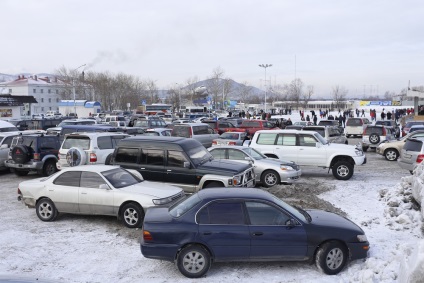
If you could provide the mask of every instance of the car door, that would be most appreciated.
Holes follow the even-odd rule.
[[[189,160],[183,152],[174,150],[167,150],[167,162],[164,181],[170,183],[176,183],[180,185],[187,185],[187,188],[184,190],[188,192],[190,191],[195,192],[194,188],[199,182],[196,173],[196,169],[192,165]]]
[[[142,175],[146,180],[157,181],[163,182],[165,178],[165,151],[161,149],[144,149],[144,147],[141,151],[140,162],[140,171]]]
[[[275,142],[274,151],[274,153],[281,159],[292,161],[298,164],[298,160],[299,148],[296,143],[296,134],[292,133],[279,133],[277,139]]]
[[[250,251],[250,239],[249,230],[247,225],[243,208],[243,204],[241,200],[223,200],[221,201],[214,201],[208,204],[198,212],[196,219],[199,226],[198,241],[205,244],[212,252],[216,261],[241,260],[249,259]]]
[[[79,213],[79,187],[81,171],[68,171],[61,174],[54,180],[52,185],[47,188],[48,192],[48,196],[54,203],[58,211],[68,213]]]
[[[318,164],[326,164],[327,156],[326,150],[326,146],[316,147],[316,143],[321,141],[317,140],[314,135],[308,134],[298,134],[298,144],[297,149],[298,147],[297,165],[310,165],[315,166]]]
[[[290,225],[290,221],[294,219],[291,215],[281,209],[270,204],[258,201],[246,201],[245,204],[249,220],[249,231],[251,240],[250,259],[255,260],[300,260],[304,259],[307,253],[307,238],[305,228],[301,225]]]
[[[99,174],[95,172],[89,172],[83,171],[81,174],[79,194],[79,209],[80,213],[87,214],[109,215],[113,215],[117,212],[114,209],[114,189],[100,189],[99,186],[103,184],[109,185]]]

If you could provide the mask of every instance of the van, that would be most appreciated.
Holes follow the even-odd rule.
[[[192,138],[199,141],[203,146],[207,148],[212,146],[212,140],[219,138],[219,134],[214,131],[208,124],[200,123],[181,123],[173,125],[173,130],[171,135],[174,137],[179,137]]]
[[[4,121],[0,120],[0,132],[8,132],[19,131],[19,130],[14,124]]]
[[[47,129],[47,134],[50,135],[59,135],[60,137],[60,141],[62,142],[66,134],[74,133],[79,132],[122,132],[122,131],[115,127],[109,126],[111,125],[101,124],[97,124],[95,125],[67,125],[60,127]]]
[[[371,121],[367,118],[349,118],[346,123],[346,126],[344,131],[347,138],[351,136],[362,136],[365,129],[368,124],[371,124]]]

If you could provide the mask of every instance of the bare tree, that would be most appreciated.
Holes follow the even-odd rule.
[[[212,76],[208,79],[207,88],[210,95],[212,95],[213,103],[215,109],[217,109],[218,103],[218,101],[221,101],[221,99],[223,92],[223,82],[224,70],[219,67],[218,67],[213,70],[213,72]]]
[[[314,87],[312,85],[308,85],[307,88],[307,90],[301,94],[302,99],[304,104],[303,109],[307,108],[308,103],[311,99],[311,98],[314,93]]]
[[[183,89],[183,96],[182,100],[184,101],[183,97],[184,98],[187,100],[189,100],[188,104],[193,104],[193,102],[194,100],[199,98],[200,97],[196,97],[196,93],[197,83],[199,80],[197,76],[195,76],[186,80],[186,85]]]
[[[295,102],[295,107],[298,108],[300,103],[301,96],[303,89],[304,84],[303,81],[299,78],[295,79],[294,79],[289,86],[289,99]]]
[[[345,88],[338,85],[337,85],[332,88],[332,93],[333,99],[335,103],[335,107],[339,109],[342,106],[344,101],[346,101],[346,97],[348,92]]]

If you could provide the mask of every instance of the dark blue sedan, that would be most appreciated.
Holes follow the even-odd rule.
[[[369,244],[363,230],[348,219],[329,212],[318,210],[305,210],[291,206],[269,193],[258,189],[230,189],[221,188],[203,190],[170,207],[149,207],[145,216],[141,241],[141,252],[147,258],[171,261],[175,261],[181,273],[190,278],[202,277],[209,269],[212,262],[227,261],[314,261],[319,269],[328,275],[336,274],[342,270],[348,261],[367,257]]]

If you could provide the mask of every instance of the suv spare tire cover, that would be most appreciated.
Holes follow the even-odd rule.
[[[79,148],[74,147],[69,149],[66,155],[66,160],[68,165],[72,167],[74,166],[83,165],[86,163],[86,154],[83,150]]]
[[[31,153],[30,149],[28,147],[24,145],[17,145],[13,147],[12,152],[12,157],[13,161],[19,164],[23,164],[27,162],[31,159],[30,157]]]
[[[378,134],[374,133],[369,136],[369,140],[371,144],[378,144],[380,141],[380,136]]]

